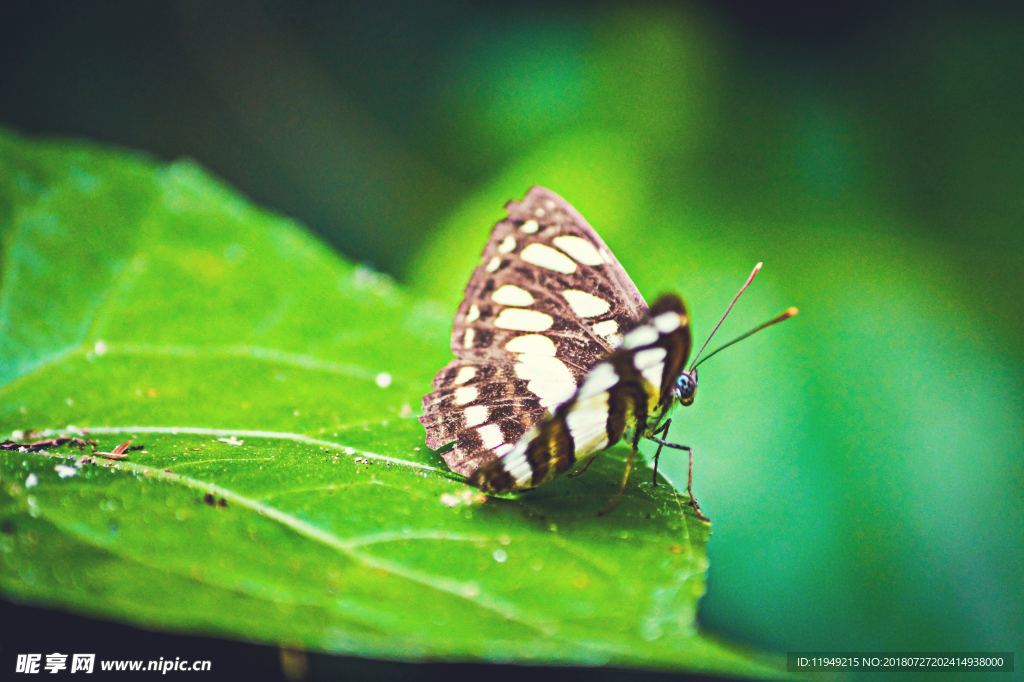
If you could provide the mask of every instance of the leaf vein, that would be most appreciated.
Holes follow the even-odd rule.
[[[554,635],[555,627],[538,618],[527,618],[514,606],[503,601],[483,594],[477,585],[422,572],[359,552],[351,542],[329,531],[302,520],[293,515],[220,485],[146,465],[125,461],[101,464],[116,470],[127,470],[221,497],[237,507],[248,509],[287,528],[303,537],[333,549],[367,567],[383,571],[394,576],[453,596],[477,608],[547,636]],[[50,457],[54,456],[41,452],[32,455]]]
[[[339,443],[295,433],[245,429],[229,429],[181,426],[100,426],[96,427],[79,427],[77,431],[87,434],[151,434],[208,436],[217,438],[234,436],[245,438],[285,440],[340,451],[347,455],[433,472],[448,478],[459,480],[450,472],[425,464],[393,457],[355,448]],[[48,428],[38,432],[45,438],[67,432],[67,429]]]

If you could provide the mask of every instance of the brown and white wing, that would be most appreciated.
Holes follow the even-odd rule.
[[[632,431],[634,441],[660,421],[672,398],[674,383],[682,371],[691,346],[691,334],[684,305],[676,295],[665,295],[652,306],[650,318],[626,333],[623,345],[592,368],[570,400],[562,403],[550,417],[544,419],[498,459],[486,463],[472,474],[469,482],[491,493],[532,488],[586,460]]]
[[[427,431],[427,445],[436,449],[454,441],[454,448],[443,455],[450,469],[468,476],[483,463],[507,453],[527,430],[573,396],[586,372],[621,343],[622,333],[646,317],[647,306],[633,283],[603,241],[571,205],[550,190],[533,186],[522,201],[507,203],[508,216],[494,226],[478,267],[474,270],[456,316],[450,345],[456,358],[435,376],[433,391],[424,397],[422,421]]]

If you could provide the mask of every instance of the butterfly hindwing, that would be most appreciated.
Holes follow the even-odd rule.
[[[517,444],[499,459],[487,463],[473,473],[470,482],[485,490],[499,492],[534,487],[584,461],[625,436],[632,436],[633,442],[659,422],[672,399],[673,383],[683,370],[691,345],[691,335],[687,316],[682,301],[674,295],[665,295],[657,301],[648,319],[627,333],[621,347],[593,366],[572,398],[559,406],[553,415],[526,433]]]
[[[599,236],[567,202],[545,188],[533,187],[522,201],[507,204],[508,217],[496,224],[456,314],[450,346],[456,358],[435,377],[433,392],[424,397],[422,422],[427,429],[427,445],[435,449],[453,441],[456,447],[442,455],[451,469],[468,476],[482,464],[509,452],[528,429],[542,421],[574,394],[588,371],[622,341],[622,333],[647,315],[647,307],[632,281]]]
[[[484,364],[455,360],[439,373],[435,379],[435,391],[424,397],[422,422],[427,430],[427,446],[436,449],[454,441],[456,447],[443,455],[451,470],[467,475],[479,466],[478,452],[490,452],[493,458],[507,451],[536,419],[528,421],[531,415],[542,416],[545,412],[538,398],[527,390],[527,382],[517,377],[511,365]]]

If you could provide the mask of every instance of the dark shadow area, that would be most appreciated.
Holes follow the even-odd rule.
[[[95,653],[97,660],[94,674],[70,673],[49,674],[41,668],[40,677],[70,679],[191,679],[286,680],[280,648],[209,637],[193,636],[146,630],[112,622],[0,600],[0,611],[5,631],[0,644],[0,678],[7,678],[14,671],[17,653],[41,653],[44,664],[48,653]],[[404,663],[314,654],[289,653],[286,657],[295,679],[318,679],[396,681],[422,681],[487,680],[491,682],[521,682],[524,678],[536,682],[615,682],[621,680],[641,682],[666,682],[673,680],[725,679],[646,671],[601,668],[549,667],[463,663]],[[99,660],[161,660],[211,660],[211,672],[148,672],[140,673],[112,672],[104,673],[99,670]]]

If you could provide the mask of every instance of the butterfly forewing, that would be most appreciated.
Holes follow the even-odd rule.
[[[543,420],[573,395],[591,368],[621,343],[622,334],[647,316],[647,307],[632,281],[599,236],[569,204],[549,190],[534,186],[522,201],[507,204],[508,216],[495,225],[456,315],[450,346],[456,358],[435,377],[433,392],[424,397],[422,422],[426,428],[428,446],[436,449],[454,441],[455,447],[443,455],[448,466],[467,476],[483,464],[509,452],[529,428]]]
[[[617,344],[624,329],[634,325],[646,315],[647,305],[627,274],[598,235],[570,204],[550,190],[533,186],[522,202],[511,201],[506,206],[508,216],[494,227],[479,264],[471,278],[456,316],[452,338],[452,351],[459,357],[467,348],[489,349],[495,345],[485,332],[495,329],[504,330],[521,326],[533,329],[546,321],[536,316],[512,314],[501,320],[501,309],[509,307],[542,312],[553,316],[553,330],[580,343],[571,349],[584,354],[594,340],[605,351]]]

